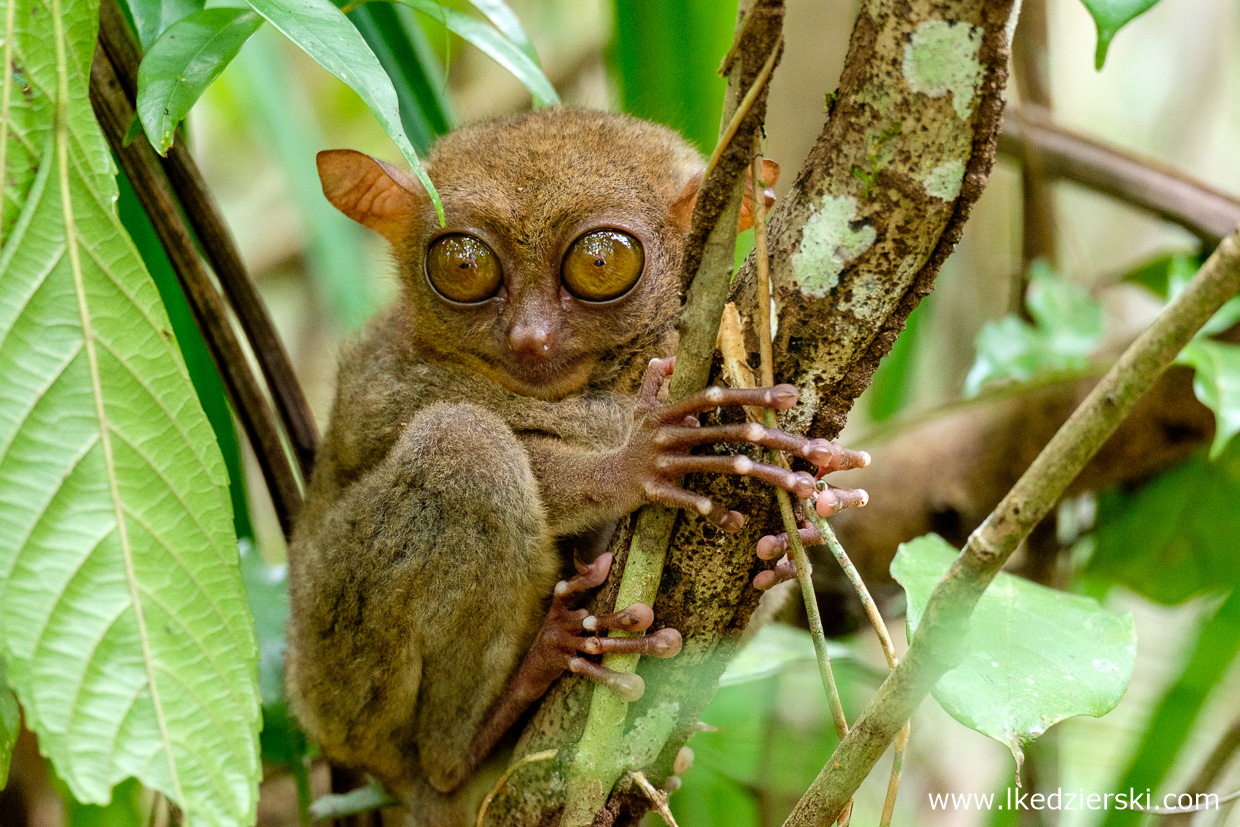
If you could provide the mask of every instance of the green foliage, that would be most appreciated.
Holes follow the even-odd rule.
[[[1013,315],[986,324],[978,335],[977,344],[978,355],[966,378],[964,392],[966,396],[975,396],[987,385],[1003,380],[1028,381],[1053,373],[1083,369],[1089,365],[1089,357],[1100,341],[1103,330],[1103,308],[1085,290],[1056,276],[1046,264],[1040,261],[1033,264],[1027,298],[1027,305],[1034,322],[1030,324]]]
[[[812,643],[806,631],[775,622],[762,628],[729,666],[719,691],[704,711],[703,720],[718,731],[697,732],[687,745],[695,752],[695,762],[683,780],[683,788],[671,797],[672,810],[681,824],[757,827],[763,824],[780,823],[826,761],[838,742],[816,667]],[[833,642],[831,654],[844,704],[852,720],[862,700],[882,678],[864,669],[847,647]]]
[[[1136,639],[1131,616],[1109,612],[1090,599],[1050,589],[1001,572],[982,596],[971,619],[968,654],[962,664],[945,675],[932,691],[936,699],[955,720],[1004,744],[1012,752],[1019,774],[1025,746],[1059,721],[1079,715],[1103,716],[1117,705],[1126,690],[1135,663]],[[930,594],[956,558],[957,550],[932,533],[902,545],[891,565],[892,576],[907,590],[909,638],[918,625]]]
[[[1177,357],[1175,362],[1193,367],[1195,372],[1193,385],[1195,396],[1215,414],[1216,431],[1210,450],[1210,459],[1217,458],[1240,429],[1240,346],[1198,337],[1191,341]]]
[[[1140,744],[1127,770],[1114,789],[1155,789],[1180,763],[1177,759],[1211,690],[1220,684],[1240,652],[1240,586],[1203,623],[1182,671],[1160,701]],[[1102,827],[1123,827],[1140,823],[1142,814],[1131,811],[1109,810]]]
[[[897,414],[907,406],[912,398],[914,370],[917,366],[916,356],[924,345],[924,341],[929,332],[927,320],[932,312],[931,307],[936,300],[936,293],[930,293],[913,311],[907,318],[904,331],[896,340],[888,356],[879,364],[867,393],[869,415],[873,422],[881,422]]]
[[[1120,29],[1138,16],[1156,5],[1159,0],[1081,0],[1096,23],[1098,35],[1095,59],[1096,69],[1101,70],[1104,64],[1110,44]]]
[[[254,818],[258,777],[256,647],[239,574],[223,463],[192,387],[158,294],[112,210],[116,189],[110,157],[87,100],[88,67],[94,48],[95,4],[27,1],[17,3],[13,54],[27,87],[3,118],[10,142],[33,149],[35,178],[18,177],[23,207],[0,256],[0,484],[6,506],[0,511],[0,623],[7,676],[41,745],[77,799],[106,802],[114,785],[133,776],[179,803],[189,824],[233,823]],[[64,119],[51,118],[56,105],[64,108]]]
[[[144,53],[149,50],[161,35],[175,22],[189,15],[202,10],[204,6],[204,0],[126,0],[131,15]]]
[[[619,88],[623,111],[672,126],[704,152],[709,152],[717,143],[726,83],[718,74],[720,62],[732,42],[738,4],[713,0],[661,0],[657,3],[635,3],[628,0],[613,0],[615,38],[611,54],[613,72]]]
[[[297,786],[300,811],[307,815],[310,802],[310,788],[306,760],[310,753],[309,743],[290,713],[284,689],[284,654],[287,647],[285,631],[289,615],[287,566],[268,566],[249,542],[243,541],[241,547],[241,570],[254,620],[260,649],[259,686],[262,701],[263,729],[261,736],[263,760],[287,766],[293,775]]]
[[[150,822],[150,795],[136,779],[130,778],[120,783],[113,789],[111,801],[104,805],[80,803],[59,783],[66,811],[66,824],[70,827],[143,827]]]
[[[404,130],[399,111],[399,101],[393,84],[362,36],[344,14],[328,0],[250,0],[250,6],[322,66],[353,89],[366,104],[409,163],[415,175],[430,195],[442,224],[443,220],[442,205],[436,192]]]
[[[11,755],[20,731],[20,713],[17,700],[8,686],[2,661],[0,661],[0,791],[6,786],[10,767]]]
[[[1092,579],[1122,585],[1161,604],[1177,604],[1203,593],[1226,589],[1240,580],[1240,555],[1236,555],[1236,538],[1240,536],[1240,450],[1240,445],[1232,444],[1217,461],[1210,462],[1200,455],[1166,472],[1133,493],[1109,492],[1100,495],[1093,538],[1094,550],[1084,573]]]
[[[516,15],[502,0],[469,0],[470,5],[486,17],[503,36],[523,52],[538,66],[539,58],[524,29]]]
[[[448,29],[468,41],[508,71],[531,92],[536,107],[547,106],[559,103],[557,94],[535,61],[524,51],[497,30],[468,15],[442,5],[432,0],[395,0],[439,21]]]
[[[262,19],[251,11],[233,8],[214,8],[193,13],[173,23],[152,45],[140,66],[137,109],[144,128],[156,150],[163,154],[172,144],[176,128],[206,89],[218,76],[262,23]]]

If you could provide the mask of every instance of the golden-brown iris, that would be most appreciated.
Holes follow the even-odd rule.
[[[573,296],[586,301],[601,302],[618,298],[630,290],[640,277],[643,269],[644,253],[638,240],[628,233],[612,229],[602,229],[586,233],[573,242],[565,256],[562,268],[562,280],[565,287]]]
[[[497,257],[489,246],[476,237],[463,234],[451,234],[440,237],[433,242],[427,253],[426,268],[429,279],[436,291],[449,300],[462,303],[476,303],[497,295],[502,284],[502,271]]]

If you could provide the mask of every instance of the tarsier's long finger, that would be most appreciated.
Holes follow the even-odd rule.
[[[595,637],[578,639],[577,647],[580,651],[590,654],[616,653],[623,654],[637,654],[661,658],[673,657],[680,652],[683,641],[681,634],[677,630],[668,628],[648,636],[629,638],[605,638]]]
[[[582,627],[588,631],[619,630],[635,632],[639,632],[647,630],[653,622],[654,616],[651,607],[645,604],[639,603],[629,606],[619,611],[599,616],[590,616],[585,618]]]
[[[557,583],[554,590],[554,596],[562,601],[572,595],[596,588],[606,580],[612,563],[613,555],[609,552],[605,552],[594,561],[586,566],[574,577]]]
[[[818,467],[816,476],[820,478],[828,473],[867,467],[872,459],[866,451],[855,451],[844,448],[837,443],[823,439],[816,439],[811,442],[816,443],[815,450],[816,458],[805,456]]]
[[[788,559],[782,561],[772,569],[759,572],[753,580],[753,587],[764,591],[796,577],[796,565],[794,560]]]
[[[744,517],[739,512],[727,510],[717,506],[708,498],[688,491],[668,483],[652,482],[645,485],[645,493],[650,501],[671,507],[694,511],[717,525],[725,531],[731,533],[739,530],[744,525]]]
[[[708,388],[676,403],[669,404],[659,411],[659,422],[666,424],[677,424],[687,415],[708,411],[721,406],[746,406],[784,410],[794,407],[799,395],[795,387],[784,384],[768,388],[750,389],[721,387],[717,386]]]
[[[641,677],[633,673],[620,673],[596,664],[586,658],[574,657],[569,660],[568,670],[604,686],[626,702],[632,702],[641,698],[644,693],[644,682]]]
[[[657,395],[663,383],[672,372],[675,362],[675,357],[652,359],[647,367],[638,396],[638,410],[650,410],[657,406]]]
[[[802,498],[811,496],[816,490],[815,480],[811,475],[803,472],[794,472],[775,466],[758,463],[743,455],[727,456],[663,455],[656,460],[657,467],[669,476],[676,477],[691,473],[708,473],[731,474],[750,476],[791,492]]]
[[[760,559],[769,560],[784,554],[789,550],[789,542],[786,534],[768,535],[759,539],[756,548],[757,555]],[[822,543],[822,538],[814,527],[803,528],[798,531],[801,540],[804,545],[814,545]]]
[[[804,458],[820,468],[837,458],[838,452],[832,450],[832,442],[820,439],[807,439],[791,435],[777,429],[768,429],[760,424],[752,423],[691,428],[668,425],[660,428],[655,437],[655,445],[668,450],[685,450],[706,444],[753,444],[782,451],[788,454]]]
[[[862,507],[868,503],[868,493],[862,489],[846,489],[828,486],[826,490],[818,492],[815,501],[815,509],[818,515],[825,518],[847,508]]]

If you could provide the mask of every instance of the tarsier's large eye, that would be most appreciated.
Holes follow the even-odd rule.
[[[465,303],[480,302],[497,295],[502,283],[502,273],[498,258],[489,246],[474,236],[462,234],[449,234],[436,239],[429,248],[426,261],[426,271],[433,288],[450,301]]]
[[[586,233],[573,242],[565,256],[562,267],[562,281],[566,289],[574,296],[585,301],[602,302],[620,297],[631,289],[642,273],[645,255],[638,240],[630,234],[615,229],[602,229]]]

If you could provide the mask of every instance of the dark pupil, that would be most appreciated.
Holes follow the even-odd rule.
[[[593,264],[597,267],[602,267],[606,265],[605,260],[601,259],[596,259]]]
[[[458,267],[463,270],[468,270],[471,266],[471,262],[467,261],[462,261]]]

